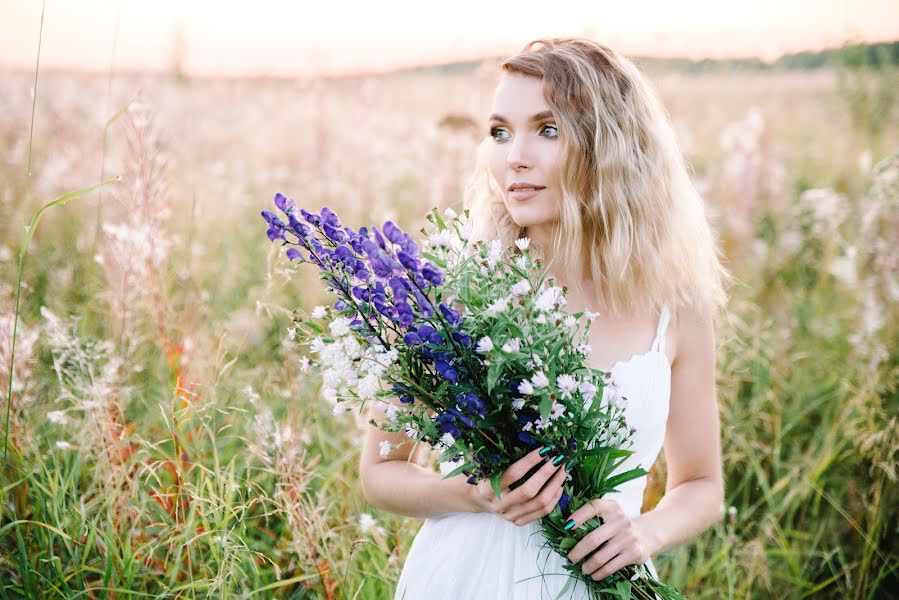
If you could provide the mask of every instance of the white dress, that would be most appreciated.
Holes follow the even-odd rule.
[[[583,584],[563,569],[566,559],[546,546],[538,519],[520,527],[492,513],[459,512],[425,520],[410,548],[395,593],[394,600],[537,600],[561,598],[579,600],[590,598]],[[662,309],[656,335],[649,351],[632,356],[629,360],[616,363],[610,370],[620,393],[628,399],[625,410],[628,424],[637,429],[631,454],[616,472],[628,470],[639,465],[648,471],[655,461],[663,443],[669,407],[671,377],[669,360],[665,352],[665,332],[669,318],[668,309]],[[629,517],[640,515],[646,480],[644,475],[617,487],[621,491],[604,496],[617,501]],[[445,475],[456,467],[456,463],[440,463],[440,472]],[[645,563],[656,578],[657,573],[651,560]]]

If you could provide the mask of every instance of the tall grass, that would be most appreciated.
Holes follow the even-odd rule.
[[[0,480],[0,598],[236,597],[389,598],[418,523],[366,505],[358,481],[359,419],[333,416],[288,332],[291,309],[325,301],[315,277],[286,263],[262,237],[257,213],[278,189],[311,206],[328,204],[359,223],[391,217],[413,227],[431,205],[458,203],[478,128],[491,88],[490,69],[476,75],[403,74],[349,81],[199,81],[121,76],[112,87],[112,105],[128,107],[112,120],[92,107],[109,82],[89,77],[47,76],[32,109],[41,113],[33,133],[40,141],[31,193],[23,182],[28,98],[15,74],[0,78],[11,104],[2,121],[9,172],[0,183],[0,272],[5,283],[0,289],[0,343],[12,457]],[[739,284],[733,291],[730,324],[719,333],[718,382],[726,476],[727,518],[693,542],[655,557],[661,576],[694,598],[880,598],[896,587],[897,457],[897,233],[899,229],[899,156],[880,153],[841,104],[837,78],[829,74],[711,75],[656,74]],[[121,173],[121,182],[109,188],[101,219],[82,202],[49,209],[32,198],[66,196],[98,172]],[[643,508],[652,508],[662,494],[665,466],[662,458],[654,468]],[[877,145],[896,139],[896,122],[888,119],[881,126]],[[108,137],[108,152],[92,147],[101,128]],[[16,334],[23,350],[10,356]],[[22,216],[38,214],[24,230]]]

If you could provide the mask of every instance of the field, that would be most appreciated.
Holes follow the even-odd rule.
[[[351,227],[391,219],[416,232],[430,206],[457,207],[489,109],[495,70],[490,62],[469,73],[414,72],[341,80],[194,80],[160,76],[40,74],[0,73],[0,408],[9,413],[8,460],[0,471],[0,598],[251,597],[388,599],[420,521],[383,512],[364,502],[357,474],[360,422],[351,415],[335,417],[318,394],[319,381],[298,366],[307,349],[289,339],[290,311],[326,301],[315,272],[290,265],[266,238],[260,212],[279,190],[308,208],[333,207]],[[719,332],[718,383],[726,479],[726,517],[693,542],[654,557],[661,576],[693,598],[885,598],[897,584],[899,492],[897,485],[899,334],[899,119],[887,74],[821,70],[810,72],[728,73],[650,72],[672,118],[737,284],[731,290],[730,319]],[[7,394],[20,255],[33,214],[53,199],[117,176],[119,180],[44,211],[24,254],[11,406]],[[654,507],[664,489],[664,459],[651,473],[643,509]]]

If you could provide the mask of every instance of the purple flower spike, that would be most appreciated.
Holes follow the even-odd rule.
[[[399,245],[403,242],[406,236],[401,229],[398,228],[395,224],[390,221],[386,221],[383,226],[383,230],[384,234],[391,242]]]
[[[296,210],[296,206],[294,201],[280,193],[276,193],[274,198],[274,202],[277,207],[283,212],[289,214]]]
[[[336,228],[341,227],[340,221],[338,217],[330,208],[325,207],[321,209],[320,214],[322,218],[328,224]]]
[[[563,510],[567,507],[570,501],[570,497],[567,493],[563,493],[558,502],[558,506]]]
[[[457,382],[459,380],[459,376],[457,372],[449,364],[444,361],[440,360],[435,363],[435,368],[442,377],[447,380],[453,383]]]
[[[423,343],[423,341],[417,333],[413,332],[408,332],[403,337],[404,342],[409,345],[418,345]]]
[[[302,260],[303,256],[300,251],[295,248],[290,248],[285,252],[288,259],[292,261],[297,259]]]
[[[430,263],[425,263],[421,270],[421,275],[430,283],[435,286],[439,286],[443,280],[443,276],[442,272]]]

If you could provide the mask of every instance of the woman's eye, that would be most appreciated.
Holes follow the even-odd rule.
[[[497,134],[500,133],[507,133],[505,130],[495,127],[491,128],[490,129],[490,135],[493,139],[497,141],[501,141],[502,138],[497,138]]]
[[[543,128],[544,132],[548,129],[552,130],[552,134],[551,135],[547,135],[547,137],[557,137],[558,135],[558,129],[556,126],[552,125],[545,125]]]

